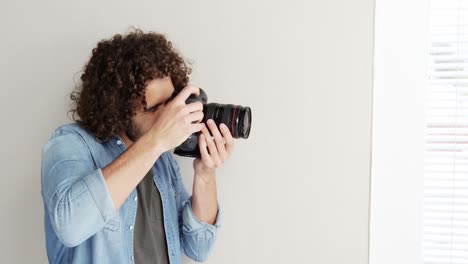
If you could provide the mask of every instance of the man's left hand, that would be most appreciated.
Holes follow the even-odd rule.
[[[208,119],[206,125],[202,128],[198,143],[201,155],[201,159],[198,158],[194,160],[193,166],[195,171],[195,175],[207,178],[215,176],[215,169],[220,167],[231,155],[234,141],[230,131],[226,125],[221,123],[218,130],[216,123],[212,119]],[[214,138],[210,135],[210,131],[213,136]]]

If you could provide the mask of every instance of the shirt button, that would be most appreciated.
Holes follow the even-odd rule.
[[[134,260],[134,256],[131,256],[131,260],[133,261]]]
[[[131,230],[133,230],[134,226],[132,225],[128,228]]]
[[[116,144],[117,143],[119,145],[123,144],[122,143],[122,141],[121,140],[117,140]]]
[[[134,201],[137,201],[138,197],[139,196],[135,196],[134,199]]]

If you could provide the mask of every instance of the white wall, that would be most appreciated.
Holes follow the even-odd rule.
[[[375,62],[373,112],[372,169],[370,239],[370,264],[415,264],[422,263],[422,249],[421,245],[425,136],[425,114],[426,90],[428,78],[428,48],[430,43],[428,39],[429,19],[429,1],[425,0],[408,1],[404,0],[376,0],[375,40]]]
[[[210,101],[248,105],[254,112],[250,139],[237,141],[233,157],[218,172],[219,199],[225,214],[225,221],[209,263],[296,263],[355,264],[368,263],[368,225],[370,161],[373,33],[373,0],[279,1],[89,1],[11,1],[0,8],[0,65],[2,140],[1,212],[0,225],[3,230],[0,240],[3,263],[31,263],[46,262],[40,189],[40,149],[53,129],[61,123],[67,122],[68,95],[92,49],[99,40],[126,31],[131,25],[166,33],[183,55],[194,62],[193,83],[207,90]],[[191,159],[178,158],[189,190],[192,180]]]

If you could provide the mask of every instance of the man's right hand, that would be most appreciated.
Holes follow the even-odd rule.
[[[161,105],[155,113],[157,116],[156,120],[150,130],[145,133],[150,133],[152,139],[154,140],[157,147],[162,153],[178,146],[184,142],[191,134],[201,131],[205,123],[200,123],[203,119],[203,105],[201,102],[197,102],[186,104],[185,102],[190,95],[193,94],[199,95],[200,90],[197,86],[188,85],[182,89],[178,95],[171,101],[165,105]]]

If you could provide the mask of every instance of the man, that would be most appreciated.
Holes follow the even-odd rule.
[[[98,43],[81,77],[82,84],[70,96],[77,106],[72,110],[75,123],[62,125],[54,131],[43,148],[41,171],[42,194],[45,213],[46,248],[50,263],[181,263],[181,251],[195,261],[204,262],[210,253],[221,221],[221,214],[217,200],[215,170],[232,155],[233,139],[228,128],[224,125],[217,126],[212,119],[203,124],[203,106],[200,102],[185,104],[186,99],[192,94],[199,95],[199,88],[186,84],[191,71],[163,35],[152,32],[144,33],[139,29],[122,36],[118,35]],[[198,142],[202,158],[193,161],[194,174],[192,196],[187,193],[182,180],[177,162],[169,151],[179,145],[195,132],[202,132]]]

